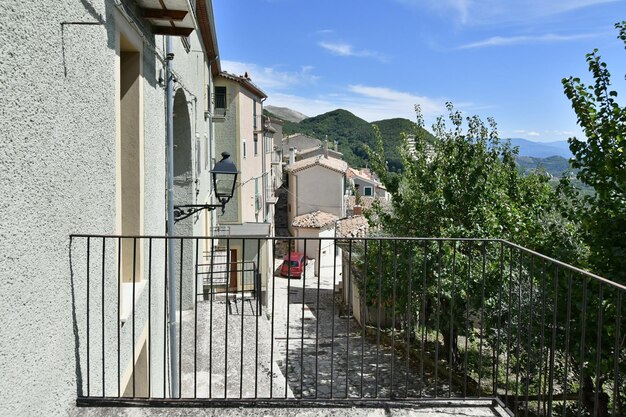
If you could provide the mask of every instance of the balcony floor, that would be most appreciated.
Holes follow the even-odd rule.
[[[126,416],[139,417],[147,416],[154,417],[208,417],[212,416],[221,417],[242,417],[246,416],[259,417],[311,417],[315,416],[342,417],[433,417],[447,416],[480,417],[508,417],[507,413],[499,406],[493,406],[491,402],[475,403],[471,404],[461,402],[450,405],[419,405],[415,408],[389,408],[385,407],[375,408],[182,408],[128,407],[112,408],[108,407],[96,408],[77,408],[74,417]]]

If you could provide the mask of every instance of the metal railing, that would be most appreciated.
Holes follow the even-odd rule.
[[[503,240],[469,239],[369,238],[339,239],[291,239],[296,250],[315,260],[301,271],[281,271],[282,259],[272,259],[272,249],[279,240],[251,238],[219,238],[228,255],[248,261],[256,278],[252,286],[244,285],[237,260],[220,261],[230,284],[209,295],[200,289],[210,279],[211,263],[198,257],[198,247],[215,247],[211,238],[116,237],[73,235],[71,248],[72,278],[75,306],[77,361],[80,365],[79,405],[142,403],[166,405],[223,404],[268,404],[288,401],[296,404],[378,404],[382,402],[486,399],[499,403],[515,415],[592,416],[623,415],[626,404],[625,287]],[[166,251],[176,250],[177,292],[180,398],[169,397],[167,298]],[[125,282],[124,271],[135,271],[132,282]],[[124,265],[131,252],[133,269]],[[132,243],[133,252],[123,248]]]

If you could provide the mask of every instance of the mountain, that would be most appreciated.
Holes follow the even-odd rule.
[[[529,140],[518,138],[510,138],[511,145],[519,147],[519,156],[527,156],[539,158],[547,158],[553,156],[559,156],[568,159],[572,157],[572,155],[569,149],[569,145],[567,141],[543,142],[534,142]]]
[[[344,154],[344,158],[352,167],[366,167],[368,158],[365,145],[375,148],[375,139],[372,125],[376,124],[379,128],[383,139],[385,151],[388,161],[390,170],[397,171],[402,170],[402,165],[398,151],[400,144],[402,132],[412,133],[416,127],[415,123],[407,119],[397,118],[377,121],[370,123],[343,109],[339,109],[316,116],[304,119],[298,123],[286,121],[283,127],[284,135],[299,133],[322,139],[327,137],[329,141],[339,141],[339,151]],[[270,112],[270,117],[275,116],[284,120],[266,107]],[[424,131],[427,137],[432,138],[429,132]]]
[[[570,168],[569,160],[559,156],[555,155],[546,158],[542,158],[526,156],[519,156],[517,159],[517,163],[523,172],[527,172],[538,169],[542,169],[548,173],[553,177],[560,178],[562,174],[568,172]]]
[[[294,110],[284,107],[280,107],[269,105],[264,107],[271,113],[281,120],[286,121],[297,123],[307,118],[308,116]]]

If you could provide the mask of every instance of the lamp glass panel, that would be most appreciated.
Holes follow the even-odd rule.
[[[233,192],[234,184],[236,180],[236,175],[231,174],[215,173],[215,191],[218,198],[225,197],[232,197]]]

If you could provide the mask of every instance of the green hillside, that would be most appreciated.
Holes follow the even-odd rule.
[[[562,175],[570,170],[570,165],[568,160],[560,156],[553,156],[545,158],[541,158],[528,156],[519,156],[516,161],[523,172],[539,169],[545,171],[553,177],[561,177]]]
[[[339,151],[344,154],[344,158],[352,167],[363,167],[367,165],[367,154],[365,150],[365,144],[374,148],[375,140],[372,125],[376,124],[379,128],[384,141],[385,151],[388,158],[390,170],[400,171],[402,167],[398,151],[400,144],[402,132],[412,133],[416,126],[414,122],[407,119],[398,118],[378,121],[370,123],[345,110],[339,109],[327,113],[305,119],[298,123],[284,121],[283,134],[288,135],[295,133],[301,133],[324,140],[325,136],[330,141],[339,141]],[[271,117],[277,117],[268,112]],[[433,137],[426,132],[427,137]]]

